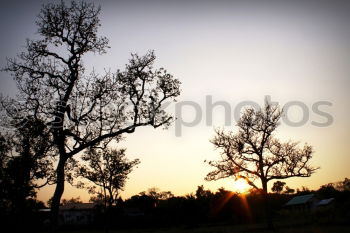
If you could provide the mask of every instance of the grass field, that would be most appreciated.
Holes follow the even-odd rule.
[[[262,233],[271,233],[275,232],[280,233],[346,233],[350,232],[350,225],[339,226],[333,225],[308,225],[302,224],[298,225],[276,224],[276,231],[268,230],[261,225],[243,225],[235,226],[231,225],[215,226],[184,227],[170,228],[148,229],[117,230],[109,231],[109,233],[255,233],[253,232]],[[76,231],[66,231],[63,233],[103,233],[103,230],[99,231],[93,230],[92,231],[86,230],[78,230]]]

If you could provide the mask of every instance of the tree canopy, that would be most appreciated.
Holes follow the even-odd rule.
[[[283,189],[286,184],[286,183],[281,181],[277,181],[273,183],[273,185],[271,189],[272,191],[278,193],[282,192]]]
[[[57,3],[50,3],[43,5],[36,22],[38,29],[38,39],[33,40],[27,39],[25,48],[16,58],[8,59],[8,63],[4,70],[12,75],[17,85],[18,93],[17,98],[1,97],[1,109],[9,119],[11,126],[17,127],[29,117],[40,121],[49,128],[50,134],[47,138],[52,144],[58,158],[58,162],[56,170],[56,187],[52,202],[53,224],[57,225],[58,210],[61,197],[64,191],[64,183],[67,178],[66,167],[76,164],[75,157],[79,153],[102,144],[106,145],[112,140],[120,141],[124,133],[133,133],[137,127],[146,126],[151,126],[155,128],[162,126],[167,127],[174,119],[162,108],[165,102],[174,100],[180,93],[180,81],[167,72],[164,68],[154,69],[154,64],[156,57],[152,50],[143,56],[132,54],[130,59],[124,70],[113,72],[107,71],[103,74],[98,74],[94,72],[87,73],[83,61],[84,56],[89,53],[105,54],[108,48],[108,38],[98,35],[100,8],[91,3],[73,1],[69,4],[62,1]]]
[[[118,198],[120,191],[122,191],[124,187],[129,174],[140,161],[137,159],[129,161],[126,157],[125,149],[94,149],[89,151],[83,156],[83,160],[87,161],[89,165],[80,166],[77,170],[77,176],[82,177],[92,182],[93,184],[99,187],[83,185],[90,190],[88,191],[98,196],[102,195],[104,199],[105,205],[112,206]]]
[[[246,109],[237,124],[238,129],[236,133],[232,131],[216,130],[216,136],[210,141],[214,144],[215,148],[220,150],[221,160],[217,161],[211,161],[208,163],[216,169],[209,173],[206,178],[208,180],[216,180],[233,176],[237,178],[244,178],[253,187],[259,189],[254,180],[260,180],[262,189],[267,193],[267,182],[276,179],[284,179],[292,177],[308,177],[318,169],[310,165],[310,161],[313,155],[313,150],[311,146],[307,144],[300,148],[296,142],[289,141],[284,143],[277,139],[274,134],[279,124],[282,112],[277,105],[272,105],[266,101],[264,108],[258,111],[252,108]]]

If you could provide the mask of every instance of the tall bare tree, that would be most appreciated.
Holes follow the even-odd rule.
[[[208,163],[216,169],[206,175],[206,180],[216,180],[229,177],[243,178],[254,188],[259,189],[259,185],[255,183],[256,179],[260,181],[262,190],[264,194],[268,193],[267,185],[269,181],[277,179],[277,180],[286,179],[292,177],[310,177],[318,168],[311,166],[309,162],[313,155],[313,151],[312,147],[306,144],[301,148],[298,147],[298,143],[290,141],[285,143],[280,142],[274,135],[275,130],[277,129],[282,112],[278,106],[266,102],[264,108],[258,111],[253,108],[248,108],[242,115],[237,124],[238,128],[237,132],[217,130],[216,135],[211,141],[214,144],[215,148],[220,150],[221,154],[221,160],[217,161],[211,161]]]
[[[58,3],[47,4],[43,6],[36,22],[40,38],[35,40],[27,40],[25,51],[21,53],[14,59],[8,59],[8,65],[4,70],[10,72],[16,81],[19,92],[17,100],[2,96],[1,102],[2,110],[13,120],[22,121],[27,115],[40,120],[49,126],[53,144],[57,150],[58,162],[56,170],[56,187],[52,200],[53,226],[57,225],[57,220],[60,200],[64,191],[65,169],[69,162],[74,160],[74,156],[88,148],[107,143],[113,139],[119,141],[124,133],[133,133],[137,127],[150,125],[154,127],[167,126],[171,123],[172,117],[161,108],[167,100],[172,100],[180,94],[180,82],[164,69],[153,69],[155,56],[152,51],[141,57],[134,53],[123,71],[110,72],[100,75],[93,72],[87,73],[83,63],[84,54],[92,53],[104,54],[108,46],[108,39],[104,37],[99,37],[97,33],[100,23],[99,18],[100,8],[90,3],[73,1],[68,5],[62,1]]]

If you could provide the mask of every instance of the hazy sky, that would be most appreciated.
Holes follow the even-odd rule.
[[[316,188],[325,183],[341,180],[350,176],[349,166],[350,160],[348,149],[350,134],[349,112],[350,60],[350,5],[347,0],[317,1],[246,1],[95,1],[102,6],[100,35],[109,37],[111,48],[105,56],[89,55],[84,60],[86,66],[102,72],[104,67],[115,70],[124,66],[133,51],[142,54],[151,49],[155,50],[157,57],[157,67],[163,66],[182,82],[182,93],[177,106],[178,111],[184,101],[192,101],[200,105],[203,113],[206,112],[206,96],[211,96],[213,102],[225,101],[231,105],[232,114],[237,105],[243,101],[254,101],[262,105],[265,96],[269,95],[282,106],[290,101],[299,101],[305,104],[310,116],[302,126],[293,127],[282,122],[277,135],[284,140],[290,139],[313,145],[316,152],[311,163],[322,168],[310,178],[295,178],[287,180],[287,185],[293,188],[304,186]],[[212,169],[203,161],[219,159],[218,153],[209,141],[214,135],[213,129],[224,125],[224,109],[216,106],[213,110],[213,123],[209,125],[205,124],[208,117],[204,114],[196,126],[189,127],[183,126],[181,136],[175,136],[175,125],[166,130],[148,128],[138,129],[133,135],[129,135],[121,145],[127,147],[128,158],[140,158],[141,164],[130,176],[122,196],[127,197],[152,187],[169,190],[178,195],[194,192],[198,184],[213,189],[223,186],[229,190],[232,186],[232,180],[213,182],[204,182],[204,177]],[[6,65],[5,57],[12,57],[23,48],[26,38],[33,38],[36,32],[35,21],[41,5],[44,1],[1,1],[0,28],[1,32],[0,43],[0,66]],[[320,101],[330,102],[333,106],[323,106],[319,109],[333,117],[333,122],[325,127],[313,126],[312,122],[327,122],[327,118],[312,110],[312,105]],[[15,87],[8,74],[2,72],[0,78],[0,92],[11,95],[15,92]],[[301,121],[307,114],[295,105],[289,109],[288,116],[290,120],[296,122]],[[190,122],[195,119],[196,113],[191,106],[183,106],[179,121]],[[85,191],[74,189],[67,184],[63,198],[81,196],[85,202],[89,199]],[[46,201],[52,194],[53,186],[39,191],[38,198]],[[175,112],[175,107],[171,106],[168,111]],[[234,129],[234,121],[229,128]]]

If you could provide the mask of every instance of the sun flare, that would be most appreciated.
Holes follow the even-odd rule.
[[[233,188],[235,192],[241,193],[245,193],[249,191],[250,187],[250,186],[245,179],[240,178],[240,179],[235,180],[235,182],[233,184]]]

